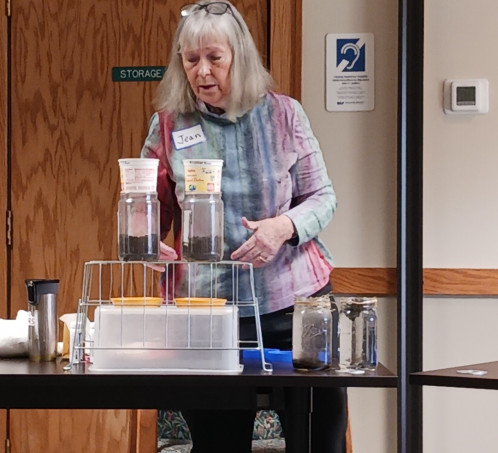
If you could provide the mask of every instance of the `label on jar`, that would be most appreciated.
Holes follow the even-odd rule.
[[[121,192],[128,193],[139,192],[151,193],[156,192],[158,168],[159,161],[157,159],[147,158],[131,158],[127,159],[119,159],[121,187]]]
[[[184,160],[185,176],[185,193],[219,193],[221,190],[221,179],[223,160],[215,159],[197,160],[191,159],[193,160]]]

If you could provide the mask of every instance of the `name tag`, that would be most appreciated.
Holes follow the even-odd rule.
[[[206,141],[206,138],[204,134],[200,124],[186,129],[171,132],[176,150],[180,150],[197,144]]]

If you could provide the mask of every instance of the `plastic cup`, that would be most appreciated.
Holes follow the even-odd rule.
[[[221,179],[223,160],[219,159],[184,159],[185,186],[185,194],[200,194],[221,193]]]
[[[126,193],[143,193],[156,192],[157,188],[157,177],[159,160],[151,158],[125,158],[123,159],[118,159],[120,170],[121,192]]]

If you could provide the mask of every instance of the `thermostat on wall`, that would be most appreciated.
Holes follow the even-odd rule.
[[[444,85],[444,112],[447,114],[479,114],[488,113],[489,109],[489,84],[487,79],[457,79],[452,80],[445,80]]]

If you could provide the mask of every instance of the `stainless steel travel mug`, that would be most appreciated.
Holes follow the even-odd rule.
[[[27,279],[25,282],[27,290],[29,309],[28,346],[29,360],[37,362],[55,360],[57,353],[58,331],[57,298],[59,280],[49,279]]]

